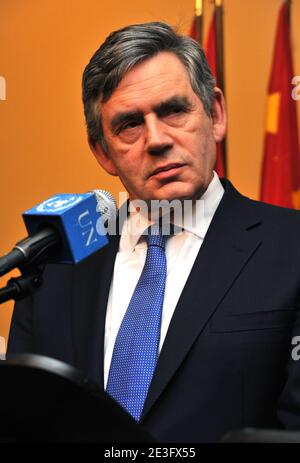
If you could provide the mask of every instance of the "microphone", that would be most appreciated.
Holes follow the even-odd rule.
[[[109,243],[104,222],[112,220],[116,217],[116,203],[113,196],[105,190],[93,190],[83,194],[59,194],[51,197],[23,213],[23,218],[29,236],[16,243],[12,251],[0,258],[0,277],[15,268],[31,268],[35,265],[46,262],[53,263],[71,264],[79,262]]]

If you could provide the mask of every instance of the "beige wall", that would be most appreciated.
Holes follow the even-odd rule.
[[[181,27],[182,32],[188,32],[193,14],[193,0],[130,0],[126,2],[105,0],[0,0],[0,76],[4,76],[7,84],[6,101],[0,101],[0,147],[1,157],[0,210],[1,214],[0,245],[0,255],[8,251],[17,239],[26,235],[20,214],[27,208],[57,192],[83,192],[93,188],[105,188],[117,195],[120,185],[115,179],[110,178],[101,171],[89,151],[86,141],[80,96],[81,74],[88,59],[110,31],[130,23],[157,20],[162,20]],[[265,98],[271,59],[277,14],[282,0],[224,0],[225,12],[226,89],[229,114],[228,138],[229,146],[229,177],[242,192],[254,198],[258,196],[264,125]],[[300,76],[300,0],[293,0],[292,20],[295,74]],[[4,304],[0,309],[0,336],[6,337],[8,333],[12,304]],[[206,0],[206,30],[212,5]],[[7,279],[1,278],[0,285],[4,286]]]

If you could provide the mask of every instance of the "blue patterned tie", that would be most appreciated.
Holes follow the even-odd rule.
[[[158,227],[151,226],[148,230],[149,232],[147,236],[148,247],[145,265],[121,324],[114,347],[106,391],[124,408],[133,416],[135,420],[139,421],[157,361],[160,334],[161,318],[165,288],[166,272],[165,239]]]

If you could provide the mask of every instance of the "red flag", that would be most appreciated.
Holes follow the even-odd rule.
[[[212,72],[216,80],[216,84],[220,87],[221,76],[218,75],[220,67],[218,64],[218,49],[217,51],[218,44],[217,21],[217,14],[215,9],[210,25],[207,38],[206,47],[206,56]],[[224,177],[226,173],[225,172],[225,168],[224,155],[222,143],[217,143],[217,158],[216,162],[215,169],[219,176]]]
[[[292,97],[292,87],[291,82],[294,75],[293,69],[292,54],[290,39],[289,5],[286,0],[280,10],[277,26],[275,45],[273,55],[273,61],[268,90],[268,97],[265,140],[261,187],[261,200],[279,206],[300,208],[300,155],[296,103]]]

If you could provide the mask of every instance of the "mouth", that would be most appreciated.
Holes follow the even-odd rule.
[[[176,175],[179,171],[186,164],[178,163],[171,163],[164,165],[157,168],[153,171],[149,177],[164,178],[168,178],[168,177]]]

